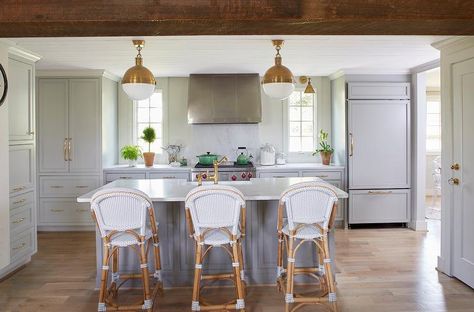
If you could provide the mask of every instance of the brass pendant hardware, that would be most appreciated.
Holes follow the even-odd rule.
[[[457,178],[450,178],[448,181],[449,184],[452,185],[458,185],[460,184],[460,180]]]
[[[304,91],[304,93],[309,94],[314,94],[315,92],[315,91],[311,83],[311,79],[312,78],[308,77],[308,83]]]
[[[282,59],[280,53],[281,47],[283,44],[283,40],[271,40],[277,52],[275,58],[275,65],[268,69],[263,77],[262,84],[271,83],[294,83],[294,79],[293,75],[290,70],[286,67],[282,65]]]
[[[454,170],[458,171],[460,169],[460,165],[457,163],[455,163],[451,165],[451,169]]]

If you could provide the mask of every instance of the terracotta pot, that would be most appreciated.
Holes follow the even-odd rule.
[[[144,152],[143,155],[144,162],[146,167],[152,167],[154,163],[155,153],[153,152]]]
[[[332,153],[330,152],[320,152],[321,157],[322,161],[322,164],[325,165],[329,165],[331,161],[331,159]]]

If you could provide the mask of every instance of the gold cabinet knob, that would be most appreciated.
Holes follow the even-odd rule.
[[[455,163],[451,165],[451,169],[453,170],[457,170],[456,171],[460,169],[460,165],[457,163]]]
[[[459,185],[460,181],[458,178],[450,178],[448,181],[449,184],[454,185]]]

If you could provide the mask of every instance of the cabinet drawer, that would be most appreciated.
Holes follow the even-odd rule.
[[[9,155],[10,163],[9,168],[10,190],[10,194],[12,194],[30,189],[33,189],[35,176],[34,171],[34,146],[31,144],[27,145],[20,145],[10,146]]]
[[[297,177],[299,176],[298,172],[260,172],[259,175],[260,178],[275,178],[292,177]]]
[[[91,216],[89,203],[77,203],[75,198],[66,198],[62,199],[54,198],[49,199],[40,199],[40,212],[39,216],[41,224],[82,225],[89,225],[94,223]]]
[[[22,257],[29,256],[33,253],[35,244],[35,235],[34,228],[30,228],[26,230],[11,237],[10,252],[11,261],[17,260],[17,259]]]
[[[105,179],[106,183],[108,183],[118,179],[146,179],[146,174],[144,173],[107,173]]]
[[[33,226],[33,202],[28,204],[14,210],[14,211],[15,212],[10,215],[10,231],[12,232],[16,232],[27,229],[28,228]]]
[[[341,180],[342,178],[342,173],[339,171],[303,171],[302,173],[302,177],[317,177],[326,180]]]
[[[410,190],[365,190],[363,191],[350,191],[349,198],[349,224],[366,223],[393,223],[400,222],[404,223],[409,221],[410,215]]]
[[[34,203],[34,192],[32,191],[27,193],[26,193],[12,197],[10,199],[10,210],[15,214],[14,210],[25,205],[31,204]]]
[[[77,176],[73,177],[40,177],[40,197],[75,197],[93,190],[99,187],[99,177],[83,176]]]
[[[185,172],[164,172],[160,173],[150,173],[150,179],[184,179],[188,180],[189,178],[189,173]]]

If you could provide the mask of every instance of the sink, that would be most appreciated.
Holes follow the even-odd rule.
[[[218,184],[221,185],[249,185],[253,183],[250,181],[219,181]],[[204,181],[203,180],[202,185],[211,185],[215,183],[212,181]],[[189,184],[194,185],[198,185],[198,182],[196,181],[192,182],[188,182]]]

